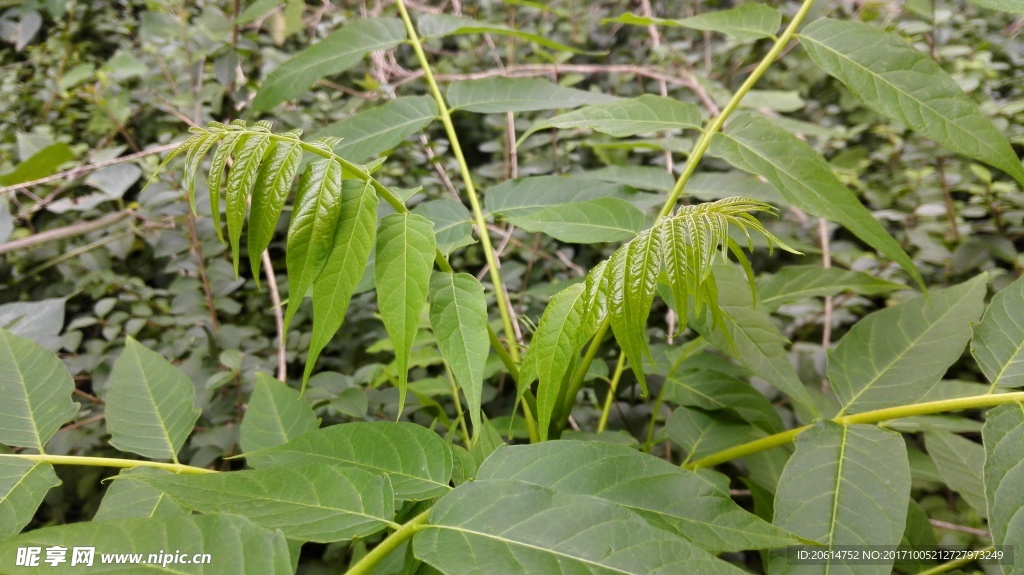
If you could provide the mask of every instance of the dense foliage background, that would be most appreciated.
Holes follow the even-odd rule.
[[[347,137],[367,126],[344,122],[395,97],[426,94],[421,73],[409,46],[385,51],[263,110],[254,109],[254,99],[267,75],[294,54],[355,18],[393,13],[385,2],[0,0],[0,327],[13,327],[59,354],[76,380],[75,400],[82,405],[73,423],[65,425],[48,445],[48,453],[123,457],[109,445],[104,421],[104,398],[114,364],[130,337],[158,352],[189,376],[202,412],[180,461],[198,467],[239,468],[239,427],[260,372],[275,375],[279,366],[280,313],[289,293],[283,256],[287,218],[282,219],[268,253],[277,275],[276,286],[260,273],[258,286],[246,256],[236,280],[228,247],[218,240],[205,198],[191,215],[178,161],[141,191],[163,157],[191,127],[239,118],[273,120],[275,133],[300,128],[307,134]],[[951,287],[986,271],[989,293],[997,293],[1024,271],[1024,191],[1011,178],[893,125],[814,66],[802,49],[785,53],[744,100],[743,106],[773,118],[814,147],[908,252],[929,288]],[[732,2],[716,1],[510,1],[408,3],[413,14],[461,14],[527,31],[586,52],[568,55],[509,35],[468,34],[428,40],[424,45],[440,82],[497,76],[536,77],[592,92],[626,97],[661,93],[717,112],[770,46],[770,41],[744,42],[700,30],[601,23],[628,11],[677,18],[728,7]],[[766,228],[803,255],[759,249],[750,257],[760,283],[800,280],[795,264],[866,272],[858,292],[769,303],[770,318],[791,343],[786,346],[797,375],[827,412],[825,354],[863,316],[916,295],[906,271],[883,258],[847,231],[789,206],[770,185],[708,157],[686,190],[686,202],[747,195],[781,207],[781,218],[761,218]],[[670,190],[693,140],[675,132],[621,140],[583,129],[533,132],[517,148],[511,144],[552,111],[513,114],[454,113],[455,126],[478,185],[486,190],[516,176],[584,175],[594,180],[636,187],[654,214]],[[899,32],[946,70],[1024,154],[1024,19],[957,0],[819,0],[811,15],[860,20]],[[400,397],[392,384],[394,352],[379,317],[371,271],[357,287],[341,333],[322,352],[306,393],[323,424],[396,419]],[[976,460],[981,419],[935,417],[906,421],[914,495],[938,544],[989,544]],[[637,447],[676,464],[717,451],[715,446],[698,451],[683,429],[672,430],[675,405],[690,405],[678,390],[660,394],[664,378],[651,376],[652,394],[642,397],[633,374],[619,365],[618,349],[612,342],[600,347],[563,438],[600,439]],[[455,269],[478,275],[486,284],[485,262],[466,208],[449,200],[466,196],[442,124],[419,120],[409,112],[411,130],[384,145],[387,158],[374,177],[403,194],[413,211],[445,223],[443,250]],[[528,342],[551,295],[579,279],[618,245],[564,243],[496,220],[490,224],[518,335]],[[452,388],[431,335],[423,331],[412,353],[409,397],[401,418],[433,427],[461,446]],[[48,494],[28,529],[92,519],[108,486],[101,481],[112,469],[79,466],[57,467],[62,484]],[[478,463],[499,441],[524,441],[522,419],[511,420],[517,392],[492,354],[483,389],[484,411],[492,425],[471,450]],[[751,469],[730,468],[732,495],[743,506],[770,519],[757,491],[774,488],[782,463],[768,454]],[[300,573],[337,573],[339,565],[365,553],[367,542],[303,546]],[[283,350],[288,378],[298,388],[310,343],[310,306],[298,310],[287,331]],[[658,301],[648,322],[656,360],[671,365],[677,319]],[[970,357],[954,363],[944,378],[964,385],[985,380]],[[960,433],[948,446],[927,445],[914,433],[928,429]],[[754,375],[718,355],[701,356],[741,380]],[[361,155],[364,142],[353,142],[346,157],[356,163],[374,160],[379,152]],[[756,376],[752,382],[773,401],[787,402]],[[768,2],[787,16],[800,2]],[[736,559],[756,567],[755,554]]]

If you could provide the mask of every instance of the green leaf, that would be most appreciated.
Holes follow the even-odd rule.
[[[629,197],[623,185],[602,182],[570,176],[537,176],[509,180],[490,188],[485,196],[485,208],[491,213],[505,217],[523,217],[556,206],[578,203],[609,197],[624,199]]]
[[[396,147],[410,136],[419,132],[433,121],[439,115],[436,104],[432,96],[422,96],[401,97],[334,123],[330,124],[314,134],[311,138],[336,137],[343,138],[342,142],[334,148],[334,153],[351,162],[362,162]]]
[[[950,366],[956,362],[971,336],[971,324],[981,317],[986,289],[986,275],[982,275],[954,287],[930,290],[930,299],[920,296],[901,304],[872,313],[855,324],[830,354],[827,372],[831,385],[842,405],[840,415],[915,403],[937,385]]]
[[[196,475],[173,474],[124,476],[117,481],[138,481],[166,493],[188,508],[205,513],[228,513],[242,516],[267,529],[279,529],[290,539],[327,543],[371,535],[390,525],[395,512],[392,488],[387,476],[373,474],[362,469],[327,464],[295,465],[251,471]]]
[[[1019,278],[995,295],[988,307],[980,323],[974,327],[974,336],[971,343],[971,350],[982,371],[991,383],[992,389],[1024,387],[1024,279]]]
[[[716,328],[710,318],[690,318],[690,325],[713,345],[736,358],[741,364],[814,414],[818,415],[818,408],[794,370],[784,346],[786,340],[762,306],[755,307],[748,287],[744,284],[742,276],[734,266],[716,266],[714,270],[719,288],[718,304],[724,312],[722,320],[725,326]]]
[[[695,174],[685,186],[685,194],[703,201],[712,201],[734,196],[747,196],[757,200],[783,206],[789,205],[786,201],[772,185],[764,182],[758,178],[738,171],[728,172],[703,172]]]
[[[910,499],[911,476],[905,443],[899,434],[868,425],[843,426],[829,421],[822,421],[796,438],[796,450],[785,466],[776,495],[773,524],[825,545],[822,550],[831,550],[840,545],[897,545],[901,541]],[[887,575],[891,572],[892,560],[870,565],[855,565],[837,558],[814,572]],[[788,573],[800,570],[781,555],[773,557],[776,568],[769,572]]]
[[[471,221],[472,216],[469,211],[461,202],[453,200],[434,200],[418,204],[411,212],[420,215],[434,223],[435,236],[438,250],[446,257],[458,249],[475,243]]]
[[[989,411],[982,435],[986,455],[983,474],[988,506],[988,522],[992,535],[992,543],[996,545],[1015,545],[1024,539],[1024,405],[1015,403],[997,407]],[[1004,564],[1002,573],[1009,574],[1014,570]]]
[[[864,272],[845,270],[836,267],[824,268],[818,266],[809,265],[805,266],[786,266],[777,272],[759,278],[756,285],[760,303],[773,310],[785,304],[813,297],[833,296],[849,291],[863,295],[879,295],[909,288],[905,285],[881,279]]]
[[[318,277],[325,266],[334,244],[340,213],[342,190],[342,170],[340,164],[333,160],[326,159],[310,162],[300,180],[299,193],[287,235],[286,259],[289,288],[289,298],[284,320],[284,326],[286,331],[305,296],[306,292]]]
[[[247,134],[232,131],[227,133],[220,141],[211,159],[211,164],[208,176],[208,188],[212,222],[219,239],[223,241],[221,226],[221,211],[220,207],[221,193],[221,185],[223,181],[225,168],[229,157],[238,145],[243,144]]]
[[[985,459],[985,450],[981,445],[963,437],[949,432],[931,431],[924,434],[926,448],[940,475],[949,488],[959,493],[967,503],[985,517],[987,510],[984,480],[982,476]]]
[[[681,369],[665,378],[668,386],[664,393],[664,400],[683,406],[690,406],[709,411],[725,410],[769,433],[779,432],[783,429],[782,420],[766,397],[749,384],[726,373],[709,369]]]
[[[551,40],[543,36],[497,24],[488,23],[469,18],[442,14],[422,14],[417,21],[417,28],[422,38],[426,39],[456,35],[473,34],[496,34],[516,37],[555,50],[574,53],[597,54],[593,52],[587,52]]]
[[[31,521],[49,489],[61,484],[50,464],[0,455],[0,539],[6,539],[17,534]]]
[[[487,330],[488,324],[487,306],[483,286],[471,275],[463,273],[434,272],[430,285],[430,322],[442,355],[450,367],[456,382],[465,395],[474,435],[479,434],[484,372],[490,346]]]
[[[304,94],[319,79],[346,71],[359,63],[366,53],[389,49],[406,40],[406,32],[401,20],[394,18],[359,18],[344,26],[282,64],[267,77],[252,103],[253,110],[257,112],[268,110],[281,102]]]
[[[645,217],[643,212],[625,200],[613,197],[608,197],[578,202],[556,205],[534,211],[527,214],[506,216],[505,220],[526,231],[544,233],[563,242],[582,244],[616,242],[631,238],[641,231],[645,226]]]
[[[651,357],[646,340],[646,325],[657,286],[662,260],[663,236],[655,230],[646,230],[631,241],[618,249],[609,260],[606,271],[611,286],[608,295],[608,305],[611,328],[640,385],[642,395],[647,396],[647,387],[643,369],[643,356]]]
[[[226,187],[226,211],[228,232],[234,270],[237,279],[239,259],[239,246],[250,194],[259,173],[260,164],[270,142],[269,135],[263,134],[254,134],[241,141],[234,155],[234,162],[229,172]],[[254,273],[259,270],[256,266]]]
[[[188,191],[189,199],[189,204],[194,214],[196,214],[195,195],[195,183],[197,174],[203,159],[218,140],[217,136],[208,132],[202,132],[191,137],[174,151],[187,149],[182,186]]]
[[[228,515],[184,516],[175,517],[133,518],[78,523],[34,530],[0,543],[0,557],[5,557],[5,567],[11,575],[34,574],[48,570],[65,574],[99,575],[148,572],[185,573],[192,575],[289,575],[293,573],[288,546],[282,533],[261,528],[243,517]],[[39,566],[13,566],[17,548],[58,546],[67,549],[66,562],[56,570],[43,563],[45,551],[41,553]],[[126,568],[125,564],[101,562],[101,555],[117,555],[139,553],[145,562],[151,554],[158,555],[156,564]],[[93,547],[95,551],[91,564],[70,565],[75,547]],[[180,553],[197,562],[184,566],[172,563]],[[208,555],[208,563],[195,554]],[[160,566],[167,554],[167,567]]]
[[[724,159],[737,168],[765,178],[781,193],[790,204],[809,213],[841,224],[862,240],[900,265],[923,287],[923,281],[913,262],[900,246],[850,190],[840,182],[824,159],[810,146],[785,130],[760,117],[747,113],[738,113],[733,115],[724,132],[715,135],[708,153]]]
[[[1014,0],[969,0],[980,7],[995,10],[1000,10],[1020,15],[1024,15],[1024,5],[1019,4]]]
[[[608,166],[603,168],[583,172],[581,176],[588,179],[593,179],[656,192],[669,192],[674,184],[675,178],[663,168],[650,166]]]
[[[61,426],[76,415],[79,406],[70,399],[75,384],[64,364],[57,356],[32,340],[15,335],[6,329],[0,327],[0,395],[3,399],[0,403],[0,443],[12,446],[32,448],[42,453],[45,445]]]
[[[313,325],[309,349],[303,376],[303,389],[321,352],[342,326],[354,290],[362,277],[375,242],[378,198],[369,183],[357,180],[345,180],[342,185],[341,203],[331,250],[319,275],[313,283]]]
[[[399,414],[403,410],[407,385],[409,357],[418,328],[419,319],[426,300],[435,251],[434,225],[424,217],[411,214],[400,213],[387,216],[382,220],[378,231],[375,266],[375,275],[379,310],[386,329],[394,345],[398,375],[399,403]]]
[[[742,571],[669,532],[657,529],[629,511],[599,498],[561,492],[519,481],[494,480],[465,483],[436,503],[430,514],[429,525],[414,536],[413,545],[416,556],[448,575],[484,573],[498,575],[530,573],[559,574],[625,574],[662,575],[681,573],[722,574],[739,575]]]
[[[723,411],[707,412],[701,409],[683,406],[676,409],[665,422],[665,431],[670,439],[684,449],[687,455],[684,464],[765,436],[764,431]]]
[[[743,510],[724,492],[699,475],[629,447],[602,442],[587,442],[564,440],[530,445],[520,445],[499,449],[482,464],[476,476],[477,481],[512,479],[571,494],[594,496],[635,512],[653,526],[680,535],[699,547],[716,553],[775,547],[799,543],[798,539]]]
[[[417,424],[390,422],[356,422],[314,430],[280,446],[245,454],[248,464],[255,468],[304,465],[322,463],[362,468],[373,473],[383,473],[390,477],[396,497],[403,500],[424,500],[447,492],[453,466],[451,451],[442,438],[432,431]]]
[[[553,296],[545,309],[534,334],[522,366],[519,385],[525,388],[535,379],[539,380],[537,392],[538,429],[541,441],[547,440],[551,420],[555,411],[560,408],[559,400],[563,386],[563,378],[572,371],[583,345],[592,337],[595,329],[592,322],[586,322],[587,294],[583,282],[571,285]]]
[[[186,375],[173,366],[162,355],[146,348],[129,335],[124,350],[113,366],[110,376],[110,385],[105,396],[107,429],[111,434],[110,444],[121,450],[136,453],[152,459],[169,459],[177,463],[177,454],[198,418],[201,410],[193,407],[195,396],[193,384]]]
[[[251,4],[246,7],[239,15],[235,21],[236,25],[244,25],[254,21],[266,15],[275,8],[284,3],[284,0],[254,0]]]
[[[520,139],[520,143],[527,137],[537,131],[550,128],[569,129],[587,128],[619,138],[668,130],[685,129],[700,129],[702,122],[701,112],[696,105],[671,98],[646,94],[636,98],[626,99],[588,106],[581,109],[536,122]]]
[[[75,155],[70,147],[64,143],[58,143],[44,147],[27,159],[16,166],[13,171],[0,175],[0,187],[14,185],[49,176],[57,172],[61,165],[74,159]]]
[[[135,518],[162,517],[166,518],[188,514],[188,511],[169,496],[160,491],[141,482],[133,481],[113,481],[108,488],[93,519],[95,521]],[[119,477],[138,475],[170,475],[168,471],[144,467],[123,470]]]
[[[747,3],[731,9],[708,12],[684,19],[665,19],[644,17],[626,13],[614,19],[604,19],[602,23],[619,23],[643,26],[656,25],[683,27],[697,30],[719,32],[733,37],[741,41],[747,41],[774,37],[781,24],[781,15],[777,10],[763,4],[755,3]]]
[[[257,371],[254,389],[241,424],[239,442],[244,453],[270,448],[283,444],[307,432],[319,428],[319,421],[309,403],[293,388],[286,383],[279,381],[264,373]]]
[[[598,104],[617,100],[616,97],[597,92],[586,91],[565,87],[538,78],[511,78],[496,76],[489,78],[451,82],[447,91],[447,101],[451,109],[480,113],[499,113],[574,108],[587,104]]]
[[[799,38],[812,60],[825,71],[839,80],[869,107],[956,152],[989,164],[1006,172],[1024,186],[1024,168],[1008,141],[971,99],[965,95],[959,84],[930,57],[900,37],[863,22],[843,21],[821,18],[807,26]]]
[[[250,217],[247,240],[252,276],[258,278],[260,271],[262,254],[269,247],[303,155],[299,142],[279,140],[273,143],[265,161],[261,165],[256,178],[255,191],[252,196]]]

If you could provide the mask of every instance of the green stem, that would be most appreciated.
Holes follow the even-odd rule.
[[[610,382],[610,386],[598,425],[597,429],[597,433],[601,433],[605,430],[610,413],[611,406],[614,400],[618,384],[625,367],[625,354],[620,351],[620,355],[612,378]]]
[[[410,43],[414,50],[427,83],[438,107],[440,118],[448,136],[452,152],[456,159],[460,169],[488,268],[511,357],[516,364],[520,361],[514,329],[509,311],[508,301],[500,274],[477,192],[473,183],[472,176],[464,155],[448,109],[424,52],[421,41],[414,27],[403,0],[395,0],[408,34]]]
[[[944,400],[914,404],[882,409],[838,417],[830,420],[843,425],[877,423],[894,419],[972,409],[985,408],[1012,403],[1024,403],[1024,391],[992,395],[988,394],[956,399]],[[684,467],[691,470],[710,467],[771,448],[787,444],[804,431],[811,428],[813,424],[782,432],[721,451],[685,465]]]
[[[468,429],[464,412],[461,403],[461,399],[459,394],[459,390],[454,377],[451,371],[449,364],[445,360],[444,365],[447,378],[450,384],[452,397],[456,412],[457,420],[460,425],[464,443],[467,449],[472,446],[471,436]],[[474,428],[473,433],[475,437],[480,431]]]
[[[938,575],[952,570],[977,560],[972,556],[966,556],[968,557],[961,558],[941,564],[932,568],[921,571],[916,575]],[[996,547],[992,546],[988,546],[977,551],[979,554],[993,551]]]
[[[429,510],[418,515],[401,526],[394,532],[388,536],[347,571],[346,575],[368,575],[389,554],[427,525]]]
[[[179,474],[190,474],[194,475],[216,473],[215,470],[174,463],[164,463],[141,460],[135,460],[115,458],[53,455],[45,454],[0,454],[0,458],[16,458],[51,464],[102,467],[109,467],[127,469],[139,467],[150,467],[164,470]]]
[[[805,0],[786,29],[777,39],[769,51],[736,92],[717,117],[714,118],[695,145],[687,161],[685,168],[678,179],[660,213],[658,219],[666,217],[679,200],[685,186],[709,147],[714,136],[721,128],[730,115],[736,110],[743,98],[754,86],[772,64],[792,38],[798,28],[809,12],[815,0]]]
[[[587,350],[571,381],[565,396],[562,413],[565,415],[565,420],[571,412],[573,406],[577,395],[582,385],[590,366],[595,358],[598,350],[610,326],[609,317],[605,317],[591,341]],[[567,421],[559,421],[560,426],[563,427]]]

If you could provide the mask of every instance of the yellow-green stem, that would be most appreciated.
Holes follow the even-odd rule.
[[[415,52],[426,81],[438,107],[440,118],[448,136],[452,152],[459,166],[489,271],[511,358],[516,364],[520,361],[514,329],[508,307],[508,302],[489,235],[477,192],[473,183],[472,176],[465,158],[447,106],[435,79],[419,38],[403,0],[395,0],[409,37],[409,41]]]
[[[617,387],[625,367],[625,354],[620,351],[620,355],[612,378],[610,382],[610,386],[598,425],[597,429],[597,433],[601,433],[605,430],[610,413],[611,406],[615,399]]]
[[[453,402],[455,406],[457,420],[460,426],[464,443],[467,449],[471,447],[472,443],[470,434],[467,425],[464,411],[462,406],[458,388],[453,374],[448,363],[445,360],[444,365],[447,378],[450,384]],[[473,438],[480,432],[474,428],[473,433]]]
[[[987,408],[1010,403],[1024,403],[1024,391],[993,395],[987,394],[963,398],[920,403],[876,410],[833,418],[834,422],[845,425],[864,423],[873,423],[915,416],[941,413],[971,409]],[[721,451],[684,465],[688,469],[693,470],[710,467],[768,449],[790,443],[796,436],[813,426],[805,425]]]
[[[164,470],[180,474],[202,474],[217,473],[213,470],[175,463],[165,463],[141,460],[135,460],[115,458],[53,455],[45,454],[0,454],[0,458],[14,458],[58,465],[69,465],[118,468],[126,469],[140,467],[150,467]]]
[[[754,86],[776,59],[791,39],[809,12],[815,0],[805,0],[783,33],[778,37],[769,51],[743,83],[717,117],[713,119],[693,148],[682,173],[671,191],[668,199],[661,210],[658,219],[663,218],[670,214],[678,201],[686,184],[695,171],[697,166],[710,146],[712,138],[721,128],[730,115],[736,110],[743,98]]]
[[[347,571],[347,575],[368,575],[389,554],[427,525],[429,510],[418,515],[404,524],[388,536]]]

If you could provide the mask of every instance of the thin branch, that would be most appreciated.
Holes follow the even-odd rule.
[[[822,347],[824,350],[828,350],[831,344],[831,334],[834,305],[834,301],[832,296],[826,296],[824,300]],[[831,267],[830,236],[828,226],[828,222],[823,218],[819,218],[818,223],[818,229],[820,244],[822,251],[822,265],[825,270]],[[828,393],[831,387],[827,378],[822,379],[821,389],[823,393]]]
[[[929,521],[932,526],[941,529],[970,534],[983,538],[991,539],[991,534],[985,530],[951,523],[935,519],[930,519]]]
[[[170,151],[178,147],[180,143],[173,143],[159,146],[110,160],[83,165],[55,174],[41,178],[4,187],[0,187],[0,194],[21,190],[53,182],[76,178],[82,175],[97,169],[138,159],[144,157]]]
[[[33,248],[51,242],[70,238],[82,235],[111,226],[132,215],[133,211],[127,209],[112,213],[91,221],[81,222],[14,240],[0,244],[0,254],[8,253],[19,250]]]
[[[287,378],[286,345],[286,334],[284,331],[284,326],[281,308],[281,299],[279,293],[276,277],[268,251],[264,250],[262,257],[262,263],[264,270],[270,295],[275,321],[276,328],[278,335],[278,364],[277,379],[284,382]]]

